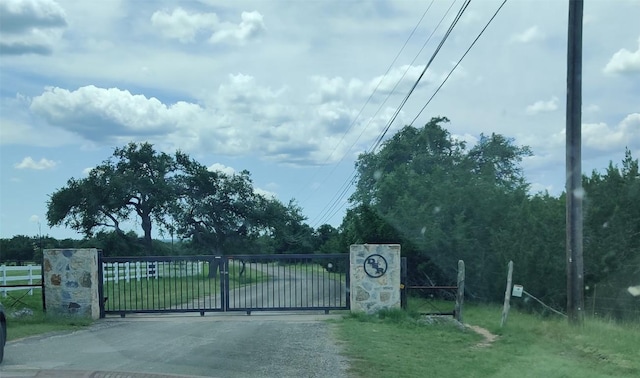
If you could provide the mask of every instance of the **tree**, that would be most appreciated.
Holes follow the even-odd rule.
[[[334,253],[345,253],[349,251],[347,249],[341,250],[340,245],[340,235],[339,230],[328,224],[323,224],[317,228],[314,232],[314,241],[315,239],[314,248],[315,252],[323,254]]]
[[[265,232],[272,253],[283,254],[313,254],[315,247],[314,229],[303,222],[307,219],[302,215],[302,210],[294,201],[290,201],[286,206],[279,201],[272,199],[266,203],[264,219],[266,227]]]
[[[637,302],[632,301],[630,296],[626,291],[627,287],[637,284],[640,270],[640,201],[640,176],[638,160],[632,157],[631,153],[627,148],[621,168],[610,163],[604,173],[594,172],[588,177],[583,177],[583,187],[585,191],[584,245],[585,265],[585,285],[590,288],[597,286],[596,306],[595,311],[621,317],[627,317],[638,312]],[[595,296],[593,290],[587,290],[587,296]]]
[[[177,235],[182,239],[189,239],[196,250],[208,252],[219,255],[235,251],[241,251],[249,246],[248,241],[256,238],[259,233],[265,226],[260,210],[266,199],[255,193],[248,171],[243,171],[238,174],[229,175],[215,171],[210,171],[204,166],[189,158],[185,155],[178,155],[178,163],[183,169],[185,174],[176,178],[176,199],[171,210]]]
[[[480,299],[498,298],[500,294],[495,289],[496,276],[502,271],[503,257],[492,248],[492,233],[508,226],[504,217],[513,206],[526,199],[527,186],[519,166],[520,161],[530,153],[529,148],[515,146],[511,140],[495,133],[489,137],[481,135],[479,143],[468,150],[465,143],[453,138],[443,125],[449,121],[445,117],[432,118],[423,128],[405,127],[383,144],[379,150],[361,155],[356,164],[358,179],[355,192],[350,199],[353,206],[345,219],[351,217],[348,223],[343,223],[344,232],[353,235],[350,240],[372,242],[376,240],[387,242],[394,240],[402,243],[404,256],[418,256],[426,262],[422,265],[431,272],[421,272],[430,277],[431,283],[448,283],[455,280],[457,260],[462,259],[467,263],[467,287],[469,294]]]
[[[132,213],[139,217],[144,234],[144,243],[146,251],[150,254],[152,250],[152,224],[154,220],[161,229],[166,229],[168,212],[171,203],[174,199],[174,180],[177,173],[176,159],[164,153],[156,152],[150,143],[130,143],[122,148],[116,148],[111,158],[91,170],[87,178],[79,179],[71,178],[64,187],[54,192],[48,202],[47,219],[50,226],[64,225],[82,233],[87,237],[91,237],[97,229],[111,228],[124,238],[126,233],[121,229],[121,223],[129,219]]]

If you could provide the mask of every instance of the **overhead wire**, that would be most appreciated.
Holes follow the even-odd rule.
[[[356,139],[338,162],[335,164],[330,172],[318,186],[321,187],[335,171],[360,139],[375,117],[393,94],[406,75],[409,70],[425,48],[448,14],[457,0],[453,1],[430,34],[394,86],[371,117]],[[313,224],[314,228],[326,219],[331,210],[335,207],[337,202],[342,201],[348,191],[349,185],[353,184],[356,171],[355,168],[340,188],[323,208]],[[352,126],[361,114],[364,108],[369,102],[386,77],[397,60],[400,54],[404,49],[435,1],[433,0],[425,11],[396,56],[385,73],[378,82],[375,88],[354,120]],[[341,142],[344,138],[348,132],[343,135]],[[332,215],[327,219],[331,219]]]
[[[436,0],[432,0],[431,2],[418,21],[413,29],[381,78],[349,126],[341,138],[336,144],[331,153],[330,153],[322,164],[326,164],[331,158],[337,150],[348,134],[351,131],[362,114],[366,106],[368,105],[380,86],[393,67],[410,40],[413,36]],[[336,167],[344,160],[348,153],[347,151],[343,156],[334,166],[334,169],[326,176],[329,177],[334,172]],[[309,181],[312,182],[318,174],[319,170],[317,170]],[[296,195],[297,196],[303,189],[307,185],[303,185]],[[326,180],[326,177],[323,181],[323,184]]]
[[[368,152],[375,151],[402,109],[430,66],[469,5],[472,0],[465,0],[460,9],[427,63],[419,76],[394,113],[381,134],[377,139],[373,146]],[[335,209],[339,202],[343,200],[349,188],[348,183],[353,184],[357,170],[354,169],[350,176],[341,187],[336,195],[330,200],[330,204],[324,207],[318,220],[314,223],[313,227],[320,223],[326,219],[330,219],[339,211],[347,205],[345,204],[338,208],[332,213],[332,209]],[[455,0],[445,14],[438,25],[442,22],[455,2]],[[434,29],[426,42],[420,52],[431,38],[436,29]],[[395,89],[403,78],[396,83]],[[384,102],[378,110],[384,105]],[[390,93],[387,98],[391,95]]]
[[[370,152],[375,152],[375,151],[382,141],[395,120],[425,74],[451,33],[470,4],[471,0],[466,0],[461,7],[445,34],[418,78],[415,82],[394,113],[387,125],[370,150]]]
[[[431,102],[452,74],[476,43],[483,34],[488,27],[495,18],[505,4],[506,4],[507,0],[504,0],[496,11],[471,44],[464,53],[441,83],[436,90],[425,104],[411,122],[410,125],[413,125],[417,119]]]
[[[504,6],[508,0],[504,0],[470,45],[439,86],[412,121],[411,126],[413,124],[441,89],[452,74],[493,21]],[[350,185],[355,184],[356,168],[352,173],[339,190],[340,196],[336,201],[332,201],[332,204],[329,208],[321,220],[330,219],[347,205],[343,203],[339,208],[338,203],[343,199]],[[369,152],[374,152],[384,138],[399,111],[396,111],[379,138],[378,138]],[[469,4],[470,0],[464,4],[459,13],[454,20],[448,31],[447,37],[450,32],[457,23]],[[423,72],[424,73],[441,47],[444,43],[445,37],[443,39]],[[417,84],[417,82],[401,104],[403,106]],[[423,75],[421,75],[418,80],[419,81]]]
[[[375,117],[381,110],[388,100],[394,93],[406,75],[408,71],[413,65],[432,38],[435,33],[443,22],[457,1],[458,0],[454,0],[450,5],[435,27],[427,38],[418,52],[414,57],[394,86],[371,117],[357,138],[348,150],[351,151],[355,145],[370,125]],[[315,218],[316,220],[313,224],[314,228],[324,221],[332,218],[342,208],[338,208],[331,212],[338,202],[342,201],[348,192],[349,185],[354,183],[356,171],[354,167],[354,169],[340,188],[323,208],[320,212],[321,216]],[[332,169],[319,186],[322,186],[334,172],[347,155],[347,152],[337,164]],[[378,88],[384,78],[384,75],[376,88]],[[344,188],[346,184],[346,190]]]

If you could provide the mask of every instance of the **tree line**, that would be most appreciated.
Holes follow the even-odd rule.
[[[514,261],[514,281],[550,305],[562,309],[566,307],[565,194],[553,196],[546,192],[530,195],[530,185],[522,174],[521,161],[532,153],[528,147],[515,145],[512,140],[498,134],[482,135],[477,144],[469,149],[463,141],[456,140],[444,127],[448,118],[434,118],[422,128],[405,127],[384,143],[378,151],[361,154],[356,163],[358,179],[351,203],[339,231],[345,242],[396,242],[402,244],[403,254],[414,260],[410,264],[426,284],[443,285],[455,283],[457,260],[464,260],[467,267],[466,289],[470,298],[483,301],[500,301],[504,294],[507,266],[510,260]],[[621,317],[640,316],[640,302],[629,295],[627,288],[640,282],[640,180],[638,162],[627,148],[621,167],[611,162],[604,172],[595,171],[583,177],[584,197],[584,234],[585,290],[590,311]]]
[[[156,151],[150,143],[131,144],[115,150],[112,156],[81,179],[70,179],[66,186],[55,191],[48,202],[47,220],[50,226],[64,225],[85,235],[83,241],[40,239],[40,247],[100,247],[109,255],[174,254],[320,253],[346,253],[354,243],[400,243],[415,276],[428,285],[447,285],[455,282],[457,261],[464,260],[467,267],[467,292],[469,299],[499,302],[504,294],[507,262],[514,261],[514,280],[549,305],[562,309],[566,303],[565,194],[554,196],[546,192],[533,194],[521,168],[522,160],[532,154],[529,147],[515,145],[513,140],[499,134],[483,135],[472,148],[446,131],[447,118],[436,117],[420,128],[406,126],[374,151],[361,154],[356,161],[357,181],[346,215],[338,229],[326,224],[314,229],[307,224],[300,208],[293,200],[287,203],[255,193],[248,170],[231,175],[211,170],[179,151],[172,155]],[[585,293],[593,311],[623,317],[627,314],[640,314],[640,303],[629,296],[625,289],[640,280],[640,176],[637,161],[628,149],[620,167],[612,162],[606,169],[583,176],[584,214]],[[34,238],[19,236],[1,241],[0,258],[5,259],[18,253],[34,254]],[[144,235],[121,229],[121,224],[134,218],[139,220]],[[151,239],[154,227],[164,236],[164,242]]]

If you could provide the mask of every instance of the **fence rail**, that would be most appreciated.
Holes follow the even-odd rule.
[[[203,261],[180,261],[165,265],[164,261],[117,261],[113,262],[103,262],[103,282],[114,282],[116,285],[120,281],[130,282],[131,280],[140,281],[144,279],[156,279],[166,277],[182,276],[183,277],[200,275],[203,271]]]
[[[41,270],[42,272],[42,267],[37,265],[21,266],[12,266],[0,265],[0,292],[5,298],[8,292],[29,289],[29,295],[33,295],[33,289],[40,289],[40,287],[33,287],[33,285],[41,284],[42,280]]]

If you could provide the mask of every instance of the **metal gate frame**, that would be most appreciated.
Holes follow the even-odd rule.
[[[350,309],[349,284],[349,254],[285,255],[180,256],[134,257],[105,257],[99,252],[99,279],[100,317],[104,318],[108,314],[119,314],[122,318],[128,313],[198,313],[202,316],[207,312],[245,312],[249,314],[253,311],[301,311],[318,310],[327,313],[331,310],[346,310]]]

